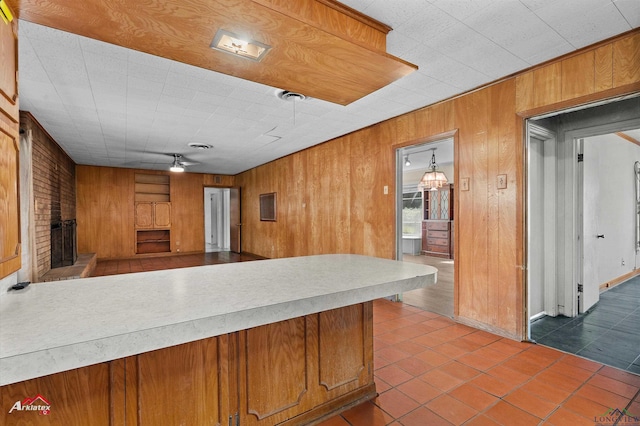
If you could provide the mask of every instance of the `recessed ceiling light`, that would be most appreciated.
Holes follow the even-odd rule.
[[[252,40],[246,40],[237,35],[225,30],[220,29],[217,32],[210,46],[211,48],[236,55],[241,57],[250,59],[256,61],[261,61],[266,54],[270,50],[271,46]]]

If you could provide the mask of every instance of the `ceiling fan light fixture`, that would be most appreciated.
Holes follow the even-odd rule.
[[[254,40],[245,40],[241,37],[235,34],[219,28],[210,46],[213,49],[232,54],[244,58],[250,59],[258,62],[261,61],[271,48],[272,47]]]
[[[182,156],[178,154],[174,154],[174,161],[172,165],[169,169],[172,172],[184,172],[184,168],[183,164],[180,163],[179,158]]]

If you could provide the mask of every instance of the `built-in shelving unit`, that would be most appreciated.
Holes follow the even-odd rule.
[[[171,221],[170,182],[170,176],[163,174],[151,174],[135,173],[135,216],[136,254],[159,253],[167,253],[171,251],[170,233]]]
[[[135,173],[135,202],[170,202],[170,175],[154,174],[149,174]]]

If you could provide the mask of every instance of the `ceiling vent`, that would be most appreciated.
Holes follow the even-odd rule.
[[[281,99],[287,101],[301,101],[306,99],[306,96],[295,92],[284,90],[277,92],[277,96]]]
[[[194,143],[189,143],[188,146],[192,148],[197,149],[204,150],[213,148],[213,146],[208,144]]]

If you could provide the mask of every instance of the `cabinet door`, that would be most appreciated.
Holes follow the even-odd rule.
[[[6,26],[0,19],[0,62],[2,65],[0,68],[0,110],[15,123],[19,121],[17,72],[18,68],[18,57],[17,18],[12,23]]]
[[[372,326],[372,302],[368,302],[318,313],[318,360],[319,370],[318,379],[323,401],[327,401],[356,390],[373,382],[373,356],[372,349],[373,345]]]
[[[312,399],[313,391],[307,378],[307,372],[309,368],[307,353],[307,325],[305,316],[254,328],[239,332],[238,364],[239,376],[239,413],[241,425],[271,425],[279,423],[311,409],[315,405]]]
[[[50,375],[0,387],[0,399],[2,411],[0,415],[0,425],[40,425],[44,426],[55,425],[82,426],[86,425],[105,426],[122,423],[121,415],[124,411],[124,392],[120,391],[123,387],[122,379],[124,375],[114,369],[123,365],[117,361],[112,361]],[[18,401],[22,405],[50,407],[49,412],[24,409],[20,410],[15,406]]]
[[[154,202],[154,228],[169,228],[171,225],[171,206],[170,202]]]
[[[145,353],[126,359],[126,424],[139,426],[154,425],[227,425],[230,412],[229,408],[228,343],[228,335],[223,335]]]
[[[238,370],[239,396],[238,406],[241,425],[302,424],[306,424],[328,412],[333,408],[376,395],[373,374],[372,301],[250,329],[238,332],[238,365],[233,368]]]
[[[20,267],[20,233],[18,183],[18,172],[19,152],[18,141],[3,131],[3,124],[0,120],[0,195],[0,230],[0,279],[21,268]],[[4,24],[0,21],[0,27]]]
[[[153,218],[153,202],[137,202],[135,206],[135,224],[136,228],[152,228],[154,223]]]

